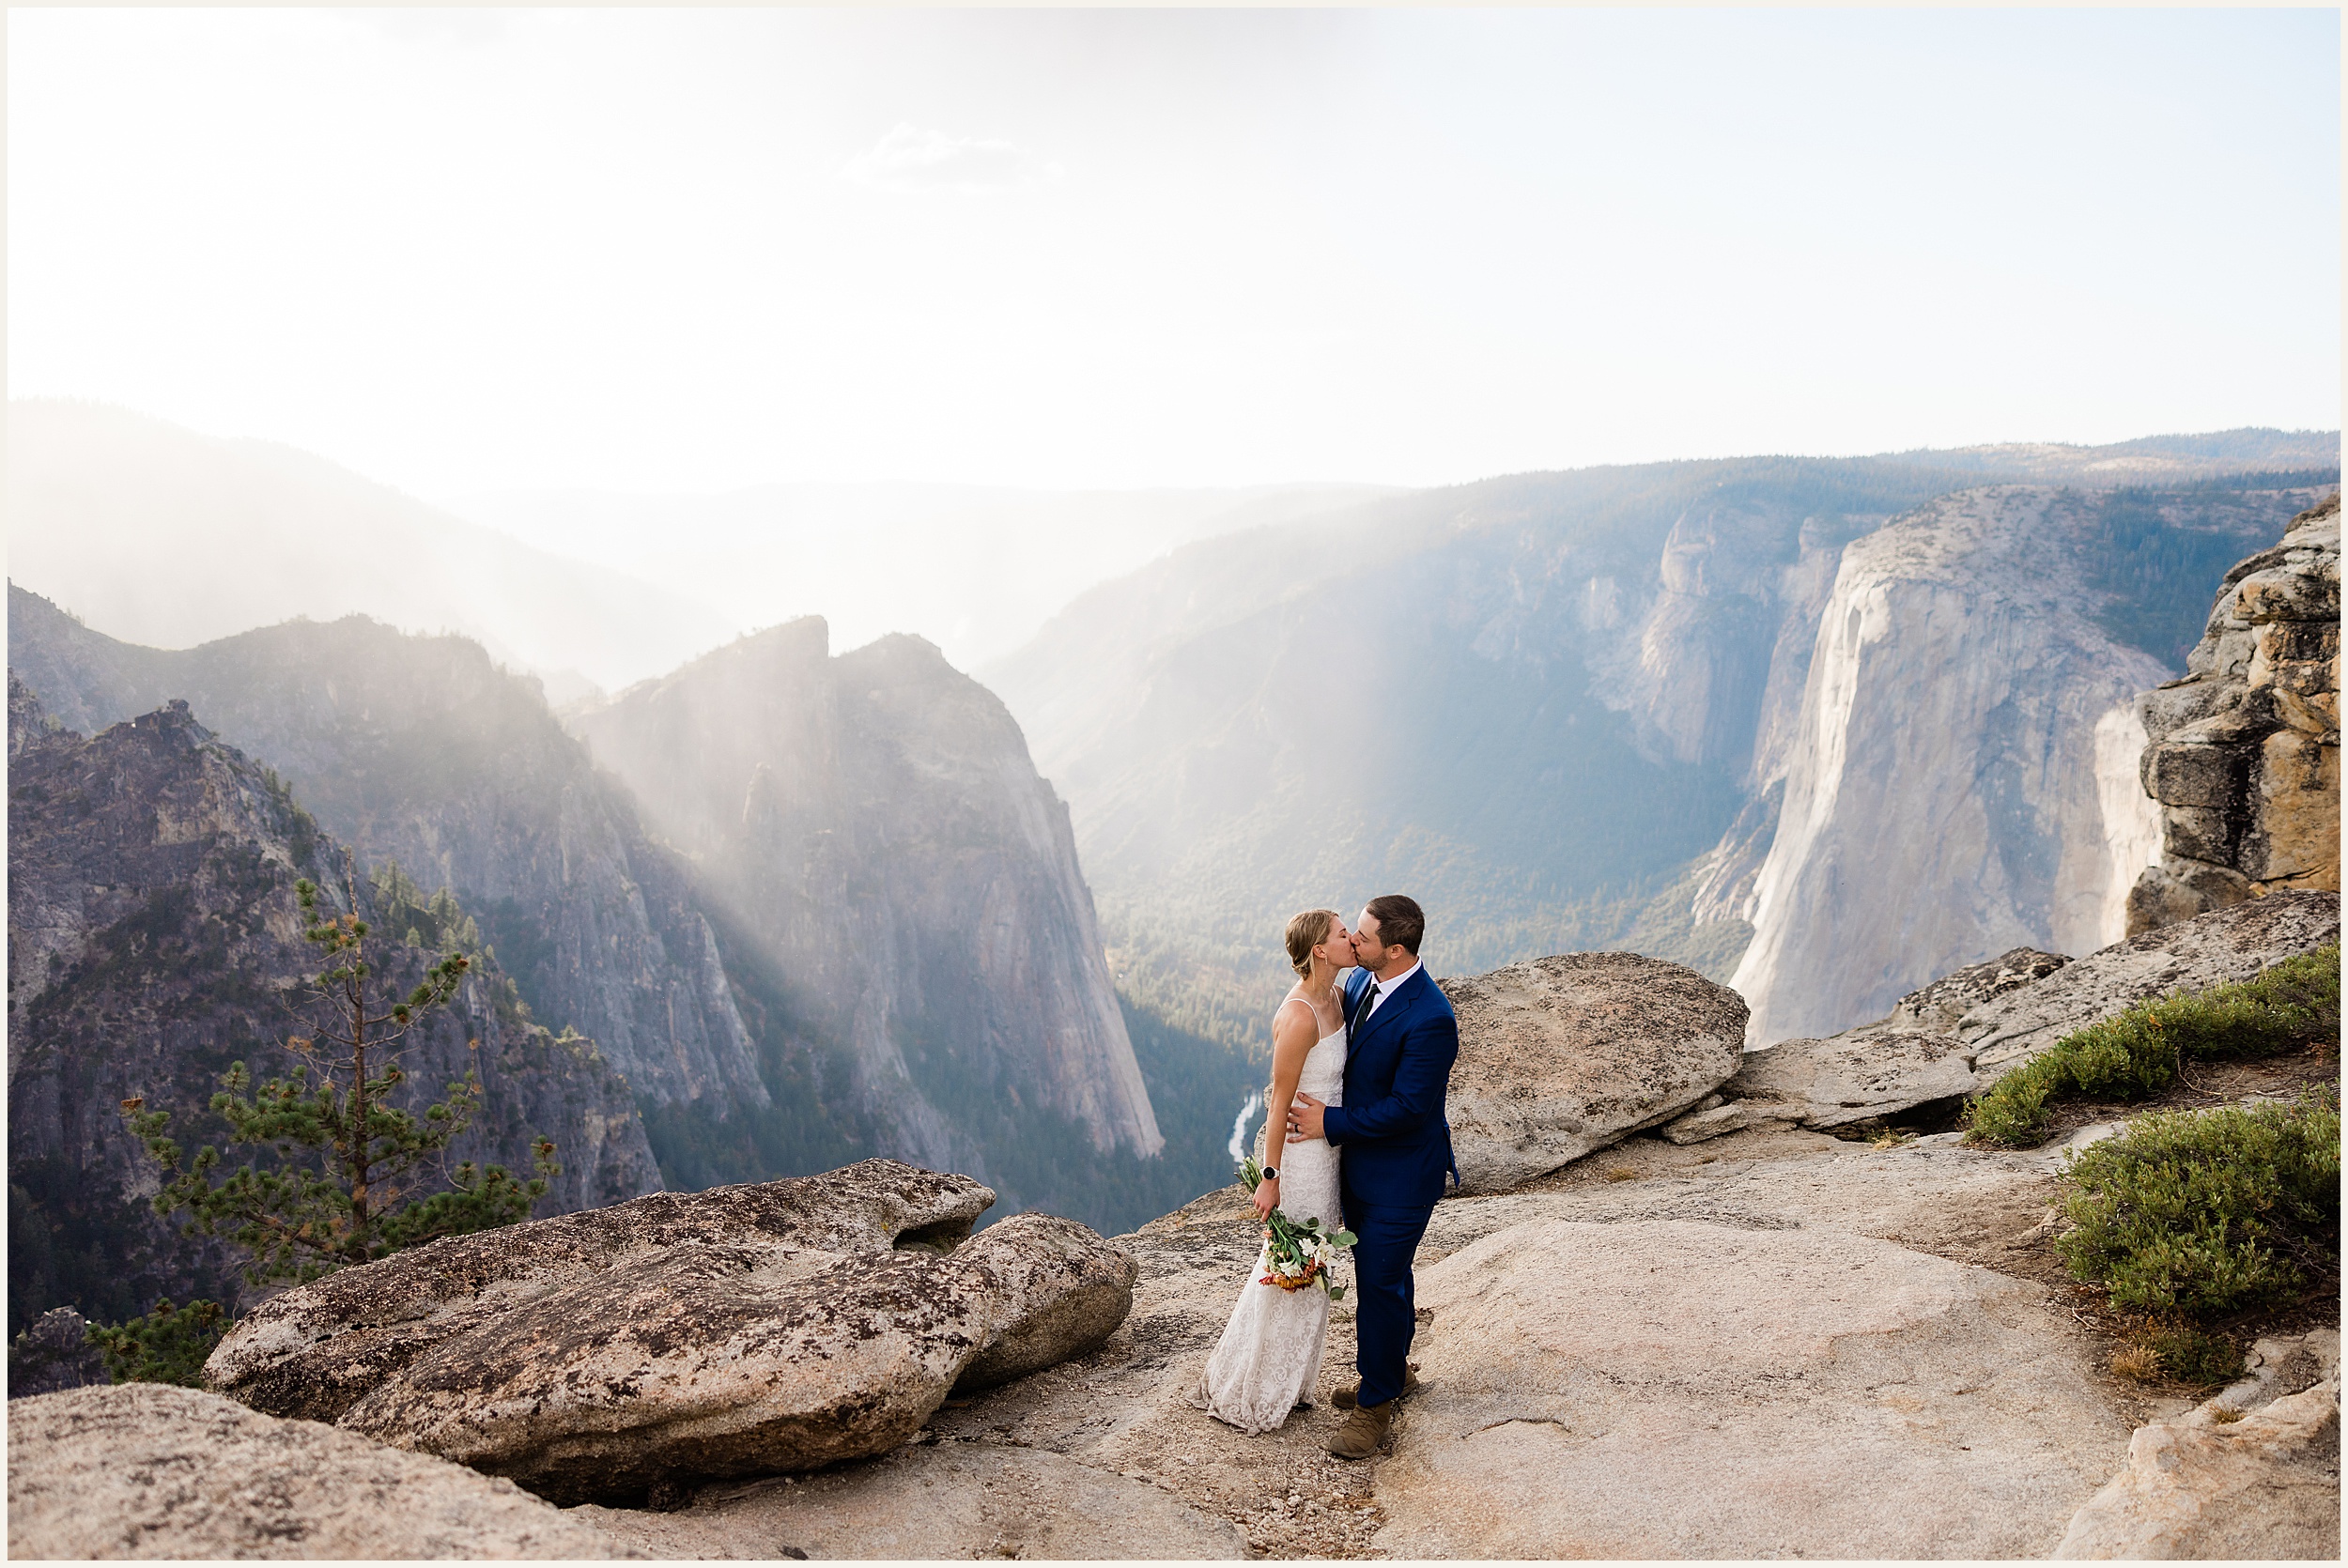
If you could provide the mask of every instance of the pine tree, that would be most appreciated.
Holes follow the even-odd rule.
[[[164,1171],[165,1183],[152,1204],[164,1216],[186,1212],[185,1235],[226,1236],[251,1255],[245,1276],[255,1286],[305,1281],[434,1238],[491,1228],[523,1220],[558,1169],[551,1142],[534,1144],[536,1175],[527,1181],[469,1161],[445,1173],[446,1187],[424,1195],[445,1150],[470,1125],[482,1093],[477,1070],[471,1069],[419,1117],[390,1102],[406,1077],[398,1062],[403,1038],[455,997],[474,964],[462,948],[478,935],[445,891],[428,902],[394,865],[376,889],[387,928],[405,920],[410,946],[438,941],[441,954],[403,999],[390,993],[372,954],[384,941],[362,916],[347,857],[345,914],[322,904],[317,886],[304,878],[295,885],[310,942],[318,947],[324,967],[300,989],[301,1029],[284,1043],[297,1059],[288,1077],[271,1077],[255,1089],[245,1063],[233,1063],[210,1104],[230,1127],[230,1143],[272,1148],[273,1166],[248,1163],[215,1181],[220,1151],[206,1145],[190,1163],[166,1130],[172,1113],[145,1110],[143,1096],[121,1102],[126,1122]]]

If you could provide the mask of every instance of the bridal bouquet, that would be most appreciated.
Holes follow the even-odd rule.
[[[1331,1284],[1331,1271],[1337,1249],[1352,1246],[1357,1239],[1353,1232],[1342,1229],[1324,1232],[1316,1217],[1296,1222],[1275,1207],[1261,1229],[1266,1241],[1259,1262],[1264,1271],[1258,1283],[1293,1292],[1318,1283],[1333,1300],[1342,1299],[1345,1287]],[[1260,1161],[1249,1156],[1240,1168],[1240,1176],[1252,1195],[1262,1180]]]

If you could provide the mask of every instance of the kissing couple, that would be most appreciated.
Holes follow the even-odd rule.
[[[1454,1009],[1417,961],[1426,925],[1420,906],[1407,896],[1384,895],[1369,900],[1351,932],[1336,912],[1320,908],[1296,915],[1286,927],[1287,955],[1299,978],[1275,1013],[1264,1166],[1253,1197],[1257,1216],[1352,1230],[1358,1382],[1335,1392],[1331,1403],[1352,1413],[1326,1445],[1340,1459],[1367,1458],[1386,1443],[1397,1401],[1418,1385],[1406,1359],[1415,1330],[1413,1261],[1447,1175],[1459,1182],[1444,1105],[1459,1038]],[[1190,1402],[1249,1435],[1280,1427],[1293,1408],[1308,1406],[1318,1386],[1331,1301],[1327,1288],[1283,1287],[1271,1274],[1268,1239]]]

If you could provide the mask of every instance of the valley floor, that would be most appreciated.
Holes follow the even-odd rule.
[[[2062,1146],[2016,1154],[1965,1149],[1953,1132],[1883,1147],[1797,1131],[1735,1134],[1685,1148],[1639,1136],[1509,1193],[1444,1202],[1419,1254],[1423,1391],[1403,1408],[1390,1455],[1346,1466],[1321,1448],[1339,1420],[1327,1392],[1352,1379],[1351,1312],[1336,1306],[1317,1402],[1276,1433],[1248,1438],[1190,1407],[1186,1398],[1257,1248],[1239,1189],[1213,1192],[1120,1239],[1143,1268],[1128,1321],[1094,1354],[941,1410],[919,1440],[882,1458],[813,1475],[709,1486],[673,1514],[583,1507],[574,1513],[652,1556],[863,1558],[1426,1557],[2047,1557],[2076,1512],[2125,1466],[2135,1428],[2189,1411],[2198,1396],[2115,1379],[2093,1299],[2064,1275],[2049,1243]],[[2274,1088],[2302,1074],[2276,1063]]]

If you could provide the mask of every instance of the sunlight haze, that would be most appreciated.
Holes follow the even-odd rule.
[[[1778,451],[1839,453],[2016,439],[2090,441],[2250,424],[2326,429],[2339,423],[2338,16],[2328,11],[2121,12],[400,10],[12,10],[8,29],[8,367],[12,395],[97,398],[214,435],[286,441],[430,500],[542,490],[712,494],[761,484],[876,481],[1084,489],[1343,482],[1423,484],[1583,464]]]

